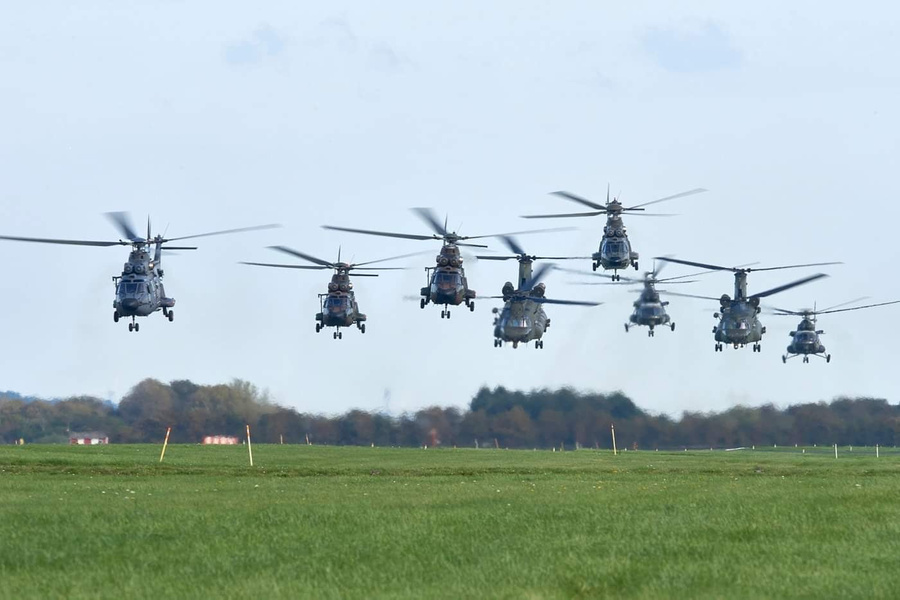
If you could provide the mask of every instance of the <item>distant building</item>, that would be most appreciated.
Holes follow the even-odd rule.
[[[69,434],[69,441],[70,445],[93,445],[108,444],[109,442],[107,434],[99,432],[89,432],[81,433],[73,432]]]
[[[203,444],[205,445],[209,444],[214,445],[236,445],[240,443],[239,438],[232,436],[205,436],[203,439]]]

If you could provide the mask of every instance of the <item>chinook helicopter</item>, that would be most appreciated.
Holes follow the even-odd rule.
[[[350,278],[350,271],[373,271],[404,270],[404,267],[369,267],[369,265],[418,255],[422,252],[357,263],[341,262],[341,251],[339,247],[336,263],[328,261],[283,246],[270,246],[271,249],[314,263],[314,265],[303,265],[272,263],[241,262],[245,265],[307,270],[326,270],[331,269],[335,271],[327,288],[327,293],[319,294],[320,311],[316,316],[315,330],[317,334],[326,327],[334,327],[333,339],[342,339],[341,328],[356,326],[363,335],[366,331],[366,315],[360,312]],[[356,272],[354,277],[378,277],[376,273],[364,273]]]
[[[535,340],[535,349],[543,349],[544,343],[541,337],[549,327],[550,321],[543,309],[544,304],[587,306],[596,306],[602,303],[547,298],[545,284],[539,281],[555,266],[551,263],[545,264],[532,272],[532,262],[540,257],[527,255],[512,238],[504,235],[504,240],[517,257],[488,257],[489,260],[505,260],[509,258],[515,258],[519,261],[518,278],[518,286],[514,286],[511,282],[506,282],[502,288],[502,295],[488,297],[494,299],[502,299],[505,303],[502,309],[494,308],[494,347],[502,347],[504,342],[511,342],[514,349],[520,344]],[[570,257],[559,257],[564,260]]]
[[[712,328],[716,340],[715,351],[721,352],[725,344],[731,344],[736,349],[752,343],[753,352],[761,352],[760,340],[767,331],[757,316],[760,312],[759,299],[829,276],[821,272],[759,293],[748,296],[747,287],[747,275],[753,271],[768,271],[795,268],[841,264],[836,262],[829,262],[762,268],[736,267],[726,267],[666,257],[656,257],[660,260],[716,271],[732,271],[734,275],[734,299],[725,294],[718,298],[668,292],[672,295],[719,301],[722,313],[717,312],[712,316],[719,320],[719,325]]]
[[[472,236],[463,236],[447,230],[447,219],[442,225],[432,210],[427,208],[413,208],[413,212],[429,226],[434,233],[430,235],[396,233],[323,225],[325,229],[347,232],[415,240],[441,240],[443,244],[433,267],[425,267],[427,286],[420,289],[420,308],[424,309],[428,303],[442,305],[441,318],[450,318],[449,306],[458,306],[463,303],[474,312],[476,292],[468,287],[463,266],[463,258],[460,254],[459,246],[486,248],[486,245],[466,243],[465,240],[486,238],[504,234],[495,234]],[[562,229],[544,229],[531,231],[513,232],[517,234],[557,231]]]
[[[681,284],[692,283],[697,280],[684,279],[711,272],[710,271],[659,279],[659,273],[665,267],[665,263],[657,267],[655,260],[653,271],[645,272],[642,279],[616,277],[612,282],[583,282],[579,285],[630,285],[643,284],[643,290],[632,290],[640,293],[639,298],[633,302],[634,309],[629,318],[629,323],[623,324],[626,332],[633,326],[648,326],[648,337],[655,337],[655,326],[668,326],[671,331],[675,331],[675,325],[665,308],[670,302],[661,300],[660,295],[666,291],[656,289],[656,285],[661,283],[674,284]],[[587,273],[582,271],[565,269],[558,269],[567,272],[613,279],[612,275],[597,273]],[[626,283],[619,284],[619,280]]]
[[[4,240],[70,245],[103,247],[114,246],[131,246],[131,251],[121,275],[111,277],[117,291],[113,304],[113,321],[117,322],[122,318],[130,318],[128,329],[135,332],[139,331],[140,325],[135,318],[148,316],[160,309],[170,322],[174,320],[175,299],[167,296],[162,282],[164,273],[161,264],[163,250],[196,250],[194,246],[173,246],[163,245],[176,241],[210,236],[275,228],[281,226],[273,224],[225,230],[193,235],[168,238],[162,235],[151,236],[151,223],[148,217],[146,237],[141,237],[132,226],[127,213],[121,212],[105,213],[125,238],[117,241],[76,240],[11,236],[0,236]]]
[[[773,308],[771,314],[778,316],[801,316],[801,321],[796,330],[790,332],[791,342],[787,348],[787,353],[781,357],[784,364],[788,359],[802,355],[804,363],[809,363],[809,356],[818,356],[825,359],[826,363],[830,363],[831,355],[827,353],[819,338],[825,331],[816,329],[818,315],[866,309],[900,303],[900,300],[846,308],[840,308],[868,299],[863,297],[820,310],[812,309],[804,309],[797,311]]]
[[[607,214],[607,220],[598,252],[592,255],[593,263],[592,268],[595,272],[601,265],[604,270],[613,270],[613,282],[621,279],[616,271],[626,269],[630,266],[637,270],[639,269],[639,254],[633,251],[622,220],[622,214],[627,212],[642,216],[675,216],[670,214],[644,213],[644,207],[666,201],[706,192],[705,188],[699,188],[625,208],[616,196],[611,201],[608,185],[606,205],[601,205],[566,191],[557,191],[552,194],[584,205],[595,210],[590,212],[555,214],[529,215],[521,217],[527,219],[550,218],[589,217]]]

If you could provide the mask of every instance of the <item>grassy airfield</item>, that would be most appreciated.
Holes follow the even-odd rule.
[[[114,597],[409,598],[866,598],[897,597],[900,582],[900,453],[857,448],[835,460],[831,449],[719,452],[579,452],[349,448],[290,445],[254,446],[254,467],[249,467],[246,447],[169,446],[164,464],[158,464],[159,446],[81,446],[0,446],[0,598]]]

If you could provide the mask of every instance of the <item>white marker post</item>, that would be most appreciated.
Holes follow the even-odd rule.
[[[834,453],[836,460],[838,457],[838,448],[836,442],[834,445]]]
[[[617,455],[617,451],[616,440],[615,435],[614,424],[611,424],[611,432],[614,455]]]
[[[249,455],[250,466],[252,467],[253,465],[252,448],[251,443],[250,430],[249,423],[246,427],[247,442]]]
[[[879,446],[877,443],[875,447],[876,453],[876,458],[879,458]]]
[[[167,427],[166,435],[165,436],[164,443],[159,461],[160,463],[163,462],[163,461],[167,446],[171,430],[171,427]]]

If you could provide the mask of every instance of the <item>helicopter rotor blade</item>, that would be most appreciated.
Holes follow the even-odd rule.
[[[198,248],[199,247],[177,246],[167,246],[164,248],[168,253],[168,251],[177,250],[197,250]]]
[[[870,298],[870,296],[866,296],[864,297],[860,297],[856,299],[825,308],[818,312],[830,311],[831,310],[847,306]]]
[[[529,219],[559,218],[582,217],[591,217],[606,214],[606,209],[601,211],[578,213],[551,214],[531,215],[520,215],[520,218]]]
[[[295,257],[329,268],[335,268],[335,264],[295,250],[287,247],[278,245],[279,246],[268,246],[270,248]]]
[[[668,295],[688,298],[699,299],[716,301],[716,302],[720,301],[720,297],[711,297],[699,295],[681,293],[673,292],[666,292]]]
[[[623,210],[634,210],[634,209],[648,206],[666,201],[702,193],[709,191],[704,188],[696,188],[691,190],[680,193],[655,200],[649,202],[643,203],[626,208]]]
[[[353,265],[348,266],[348,270],[359,271],[390,271],[409,270],[405,267],[357,267]]]
[[[525,291],[529,291],[543,279],[554,267],[553,263],[544,263],[534,270],[530,279],[526,281],[524,286],[522,289]]]
[[[486,249],[490,247],[489,246],[481,244],[466,243],[456,242],[455,244],[456,246],[467,247],[482,248]]]
[[[782,285],[760,293],[751,294],[750,297],[762,298],[767,297],[810,282],[823,278],[828,277],[828,275],[823,273],[819,273],[814,275],[803,278],[787,284]]]
[[[629,213],[629,216],[656,217],[669,217],[680,216],[676,213],[641,213],[635,213],[633,214]],[[643,210],[642,208],[637,210]]]
[[[498,256],[490,255],[492,256],[482,255],[477,255],[474,257],[480,260],[493,260],[497,261],[514,260],[520,258],[519,256]]]
[[[761,268],[753,269],[748,268],[744,269],[735,268],[734,270],[759,271],[766,271],[786,269],[797,268],[809,267],[816,266],[827,266],[831,265],[844,264],[840,262],[823,262],[821,263],[813,263],[803,264]]]
[[[872,308],[876,307],[889,305],[896,304],[900,303],[900,300],[879,303],[855,307],[844,308],[815,311],[814,315],[815,314],[828,314],[856,310]]]
[[[425,207],[415,207],[417,208],[410,209],[433,230],[435,234],[443,238],[449,235],[449,233],[446,229],[446,227],[441,224],[433,210]]]
[[[0,239],[4,240],[54,244],[87,246],[102,247],[131,245],[131,241],[102,241],[80,240],[73,240],[46,238],[37,238],[13,236],[0,236]]]
[[[658,260],[690,266],[711,270],[724,271],[732,271],[733,267],[728,267],[697,262],[663,256],[654,257]]]
[[[388,232],[341,227],[326,225],[321,225],[323,229],[370,235],[416,240],[428,240],[443,239],[439,236],[435,235],[425,235],[409,234]]]
[[[104,215],[111,220],[123,236],[123,237],[131,242],[141,242],[146,240],[138,235],[132,224],[129,215],[125,212],[118,211],[114,212],[108,212]],[[149,239],[149,235],[146,239]]]
[[[494,237],[520,235],[540,233],[571,231],[576,228],[570,227],[562,227],[560,228],[548,228],[527,230],[503,233],[499,234],[491,234],[472,236],[460,236],[458,239],[464,240],[479,239]]]
[[[593,202],[575,194],[565,191],[557,191],[550,194],[555,195],[581,204],[597,210],[605,212],[607,207]]]
[[[268,263],[252,262],[240,261],[239,264],[255,266],[272,267],[292,269],[311,270],[327,270],[331,268],[324,266],[301,265],[286,264]]]
[[[351,264],[350,266],[353,268],[358,268],[363,266],[368,265],[411,257],[431,253],[431,251],[418,251],[420,252],[409,253],[401,255],[384,258],[375,260]]]
[[[282,226],[278,224],[267,224],[265,225],[237,228],[217,231],[165,239],[161,240],[163,243],[180,240],[228,234],[278,228]]]
[[[498,235],[497,237],[503,241],[505,245],[509,248],[512,253],[519,255],[523,255],[527,253],[525,251],[511,235]]]
[[[603,302],[582,301],[568,300],[564,300],[548,298],[528,298],[534,301],[543,304],[565,305],[578,306],[587,306],[591,307],[600,305]]]

